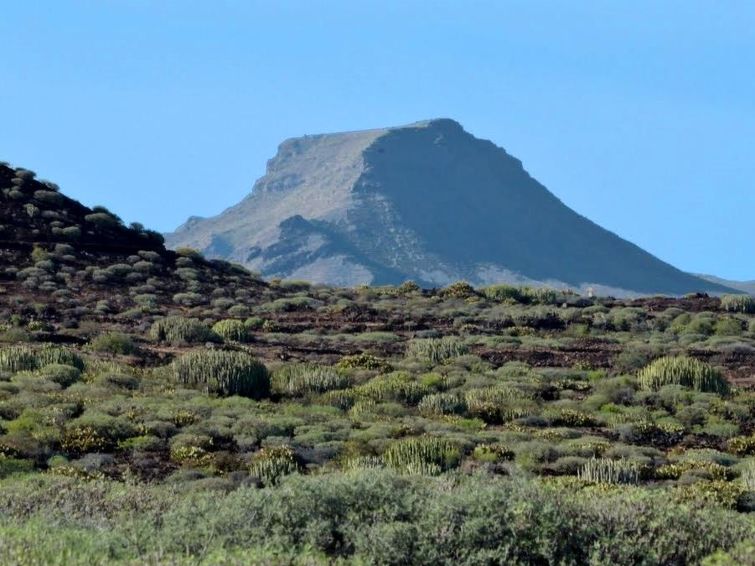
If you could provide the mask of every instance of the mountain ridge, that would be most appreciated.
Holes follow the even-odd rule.
[[[689,292],[727,292],[726,287],[680,271],[573,211],[525,170],[521,161],[491,141],[474,138],[457,122],[444,117],[396,127],[288,138],[279,145],[276,155],[268,161],[266,174],[256,181],[250,194],[217,216],[204,219],[194,217],[166,237],[169,247],[190,246],[214,257],[238,262],[267,276],[297,278],[304,275],[316,282],[347,285],[397,283],[410,278],[426,286],[441,286],[462,278],[478,285],[502,282],[557,286],[615,294],[683,294]],[[297,216],[308,223],[295,230],[285,221]]]

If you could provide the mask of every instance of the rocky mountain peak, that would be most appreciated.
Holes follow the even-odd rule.
[[[284,141],[247,198],[216,217],[192,221],[166,237],[169,246],[192,246],[216,257],[236,261],[269,276],[311,279],[316,282],[345,284],[398,283],[409,278],[428,286],[440,286],[462,278],[476,284],[507,282],[586,289],[617,294],[650,293],[682,294],[687,292],[725,289],[716,284],[679,271],[574,212],[526,172],[521,162],[490,141],[475,138],[453,119],[438,118],[396,127],[298,137]]]

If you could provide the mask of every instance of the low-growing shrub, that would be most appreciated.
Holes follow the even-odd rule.
[[[472,455],[473,458],[481,462],[496,463],[513,460],[515,457],[515,452],[506,445],[499,443],[486,443],[478,445],[474,449]]]
[[[365,353],[361,353],[361,354],[349,355],[342,357],[337,364],[338,369],[348,369],[359,368],[364,369],[386,371],[390,370],[390,366],[386,361],[371,354]]]
[[[463,299],[475,296],[476,292],[474,288],[470,284],[465,281],[458,281],[451,284],[441,290],[440,294],[442,297]]]
[[[62,387],[67,387],[78,381],[81,375],[81,371],[77,368],[73,366],[62,364],[49,364],[40,369],[39,372],[43,377],[58,384]]]
[[[378,376],[356,389],[357,394],[361,397],[377,402],[392,401],[396,401],[407,404],[415,405],[428,393],[428,389],[409,374],[405,372],[394,372],[389,374]]]
[[[270,391],[270,380],[266,367],[252,356],[242,352],[209,350],[189,352],[174,361],[171,366],[174,377],[182,384],[201,388],[207,392],[223,395],[239,395],[258,399],[268,396]]]
[[[470,416],[479,418],[490,424],[499,424],[532,414],[536,405],[529,399],[524,398],[517,390],[504,386],[493,386],[489,387],[472,389],[465,393],[465,402]]]
[[[125,355],[131,355],[138,352],[138,348],[131,337],[126,334],[118,332],[109,332],[111,333],[101,334],[94,338],[90,343],[90,347],[95,351],[105,353]]]

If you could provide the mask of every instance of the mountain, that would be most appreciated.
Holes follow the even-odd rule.
[[[545,284],[617,294],[681,294],[700,291],[725,292],[725,287],[682,272],[572,211],[525,171],[521,162],[491,142],[475,138],[452,119],[435,119],[401,127],[301,137],[284,141],[249,195],[239,203],[213,218],[193,217],[166,238],[169,247],[193,247],[210,256],[232,260],[267,275],[343,285],[397,283],[409,279],[430,287],[462,279],[478,285],[502,282]]]
[[[725,286],[738,291],[752,295],[755,295],[755,281],[737,281],[729,280],[706,274],[699,274],[698,277],[717,284]]]

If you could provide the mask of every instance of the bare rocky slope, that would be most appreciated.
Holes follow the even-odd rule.
[[[282,142],[276,156],[268,162],[267,172],[244,200],[213,218],[192,218],[167,237],[168,247],[194,247],[210,257],[232,260],[267,275],[341,285],[398,283],[410,278],[426,286],[438,286],[462,279],[478,285],[503,282],[541,284],[620,295],[660,293],[676,295],[691,292],[726,292],[725,286],[682,272],[574,212],[526,172],[521,162],[490,141],[475,138],[453,120],[437,119],[394,128],[301,137]]]

